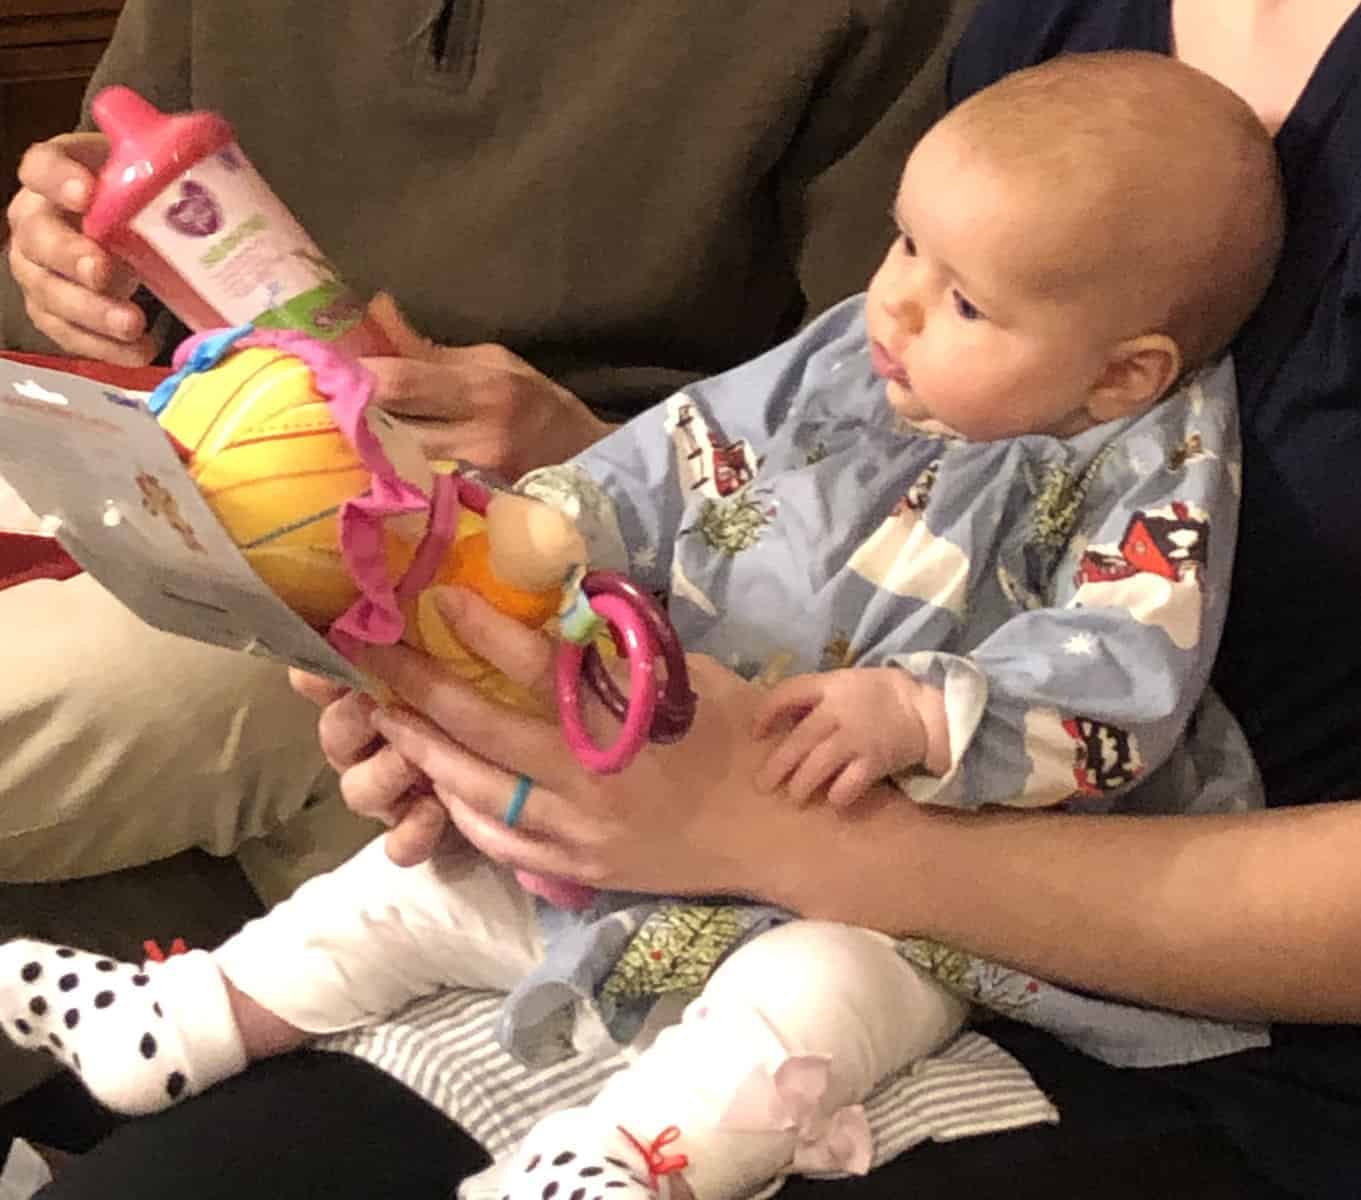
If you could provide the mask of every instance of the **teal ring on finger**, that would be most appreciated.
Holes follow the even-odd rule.
[[[526,774],[522,773],[517,777],[514,789],[503,819],[506,827],[515,827],[521,816],[528,796],[534,785],[533,779]]]

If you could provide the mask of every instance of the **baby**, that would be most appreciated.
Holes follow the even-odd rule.
[[[864,319],[873,371],[885,381],[889,406],[913,429],[971,443],[992,443],[1039,434],[1066,439],[1146,410],[1222,351],[1265,289],[1281,246],[1281,200],[1269,145],[1246,113],[1221,103],[1217,115],[1236,121],[1238,138],[1223,161],[1196,139],[1194,92],[1208,99],[1209,82],[1187,76],[1182,97],[1157,91],[1185,69],[1121,55],[1118,76],[1105,55],[1007,79],[979,103],[962,105],[911,155],[893,214],[901,234],[869,285]],[[1031,718],[1015,746],[968,755],[964,696],[922,683],[929,674],[983,700],[987,673],[883,667],[809,674],[778,685],[756,716],[757,734],[795,722],[770,755],[760,780],[804,802],[824,787],[832,803],[850,803],[883,777],[915,769],[940,778],[970,768],[991,775],[1003,755],[1008,775],[1022,763],[1069,756],[1071,731]],[[1077,674],[1054,666],[1082,642],[1055,638],[1058,628],[1096,628],[1080,607],[1138,604],[1143,623],[1154,619],[1149,599],[1110,586],[1108,570],[1135,571],[1123,541],[1079,557],[1082,582],[1059,621],[1027,620],[1009,628],[1003,651],[1048,660],[1046,689],[1067,717],[1073,706],[1108,714],[1122,676],[1154,678],[1167,668],[1187,701],[1202,687],[1218,634],[1203,647],[1193,676],[1158,652],[1144,668],[1079,654]],[[944,536],[975,564],[991,557],[1005,591],[1025,582],[976,542],[998,539],[1017,518],[999,507],[996,485],[928,503],[943,464],[935,463],[905,498],[899,536],[918,544]],[[941,561],[903,553],[882,586],[956,613],[984,602],[974,587],[986,580]],[[1158,513],[1181,531],[1164,535],[1182,542],[1167,580],[1227,586],[1227,577],[1198,578],[1207,567],[1197,519]],[[1063,798],[1034,784],[974,778],[960,797],[966,803],[1048,804]],[[1134,501],[1145,514],[1174,502],[1174,489],[1150,477]],[[1217,452],[1192,432],[1189,445],[1165,447],[1180,463]],[[1073,539],[1054,530],[1029,540],[1028,555]],[[1024,608],[1050,607],[1054,595],[1037,579]],[[901,639],[908,648],[946,648],[946,638]],[[1215,534],[1228,549],[1234,529],[1221,523]],[[979,647],[970,655],[980,666],[994,649]],[[876,553],[860,552],[870,578]],[[906,590],[904,567],[917,577]]]
[[[1158,55],[1106,54],[1064,58],[1006,78],[949,113],[911,153],[894,210],[900,233],[868,288],[768,355],[677,395],[568,464],[534,473],[517,486],[589,527],[586,545],[609,546],[647,588],[664,592],[684,644],[755,675],[779,663],[805,672],[773,687],[755,722],[774,736],[762,783],[847,804],[888,775],[912,802],[1185,812],[1243,805],[1252,764],[1234,726],[1205,690],[1222,620],[1235,534],[1238,455],[1231,366],[1216,359],[1265,291],[1280,247],[1281,205],[1272,143],[1246,105],[1207,77]],[[1004,1010],[1103,1058],[1131,1065],[1187,1061],[1262,1042],[1263,1032],[1095,999],[958,952],[745,903],[603,895],[583,914],[536,904],[505,870],[454,847],[407,871],[392,866],[377,841],[212,952],[194,951],[140,967],[26,940],[0,946],[0,1021],[17,1043],[58,1054],[102,1101],[127,1113],[158,1110],[311,1036],[375,1022],[413,999],[455,984],[507,991],[501,1038],[528,1063],[634,1042],[640,1051],[590,1105],[545,1116],[502,1172],[507,1197],[740,1197],[792,1171],[865,1171],[872,1155],[860,1102],[880,1080],[939,1048],[961,1028],[969,1001]]]

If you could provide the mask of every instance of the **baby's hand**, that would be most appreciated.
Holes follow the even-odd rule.
[[[846,807],[860,800],[883,777],[925,762],[927,755],[927,729],[919,706],[940,694],[923,687],[904,671],[894,668],[854,668],[818,674],[795,676],[776,685],[758,707],[753,724],[753,736],[763,739],[782,725],[791,725],[772,749],[756,777],[757,787],[769,792],[782,785],[795,803],[806,804],[823,788],[833,806]]]

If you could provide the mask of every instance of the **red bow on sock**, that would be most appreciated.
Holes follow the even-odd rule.
[[[156,962],[164,962],[167,957],[187,953],[188,949],[185,939],[177,937],[172,942],[168,951],[163,951],[155,939],[149,939],[143,942],[143,950],[149,960]]]
[[[648,1170],[652,1186],[655,1191],[662,1176],[684,1169],[689,1164],[688,1156],[682,1154],[668,1155],[664,1153],[664,1147],[679,1139],[682,1134],[678,1126],[672,1125],[663,1129],[650,1143],[646,1145],[622,1126],[617,1126],[620,1133],[630,1142],[643,1158]]]

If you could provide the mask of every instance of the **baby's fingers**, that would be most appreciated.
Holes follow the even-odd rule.
[[[785,783],[785,791],[798,805],[805,805],[812,800],[839,776],[851,759],[850,753],[843,749],[835,739],[829,738],[822,741],[812,749]]]
[[[816,710],[804,715],[775,745],[757,773],[755,784],[760,790],[770,792],[778,788],[797,771],[805,760],[824,740],[835,732],[835,725],[820,716]]]
[[[828,800],[831,805],[838,808],[847,808],[864,798],[871,788],[877,781],[878,776],[874,768],[862,758],[853,758],[838,774],[828,790]]]
[[[819,695],[815,677],[798,676],[780,682],[768,691],[759,702],[753,716],[751,730],[752,736],[758,740],[768,736],[782,725],[799,721],[816,705]]]

